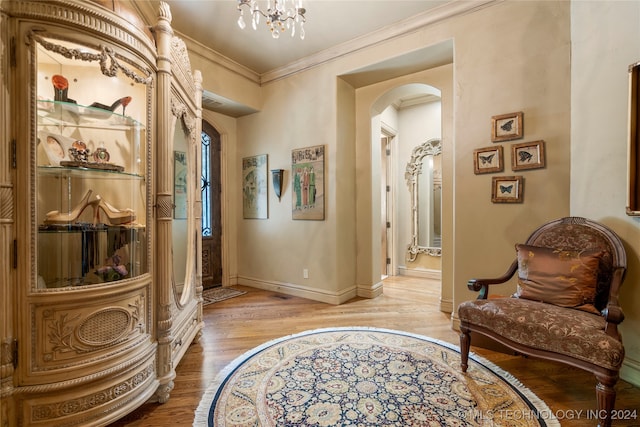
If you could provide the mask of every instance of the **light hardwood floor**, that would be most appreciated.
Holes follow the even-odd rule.
[[[367,326],[401,330],[459,344],[458,334],[450,328],[450,316],[439,311],[439,283],[410,277],[392,277],[385,280],[384,295],[374,299],[356,298],[342,305],[335,306],[267,291],[238,286],[234,287],[248,292],[243,295],[204,307],[205,327],[200,341],[192,345],[177,368],[177,376],[170,400],[163,404],[149,403],[110,426],[192,426],[195,411],[204,392],[217,373],[231,361],[245,352],[269,340],[310,329],[339,326]],[[559,364],[521,357],[474,346],[472,341],[472,351],[486,358],[512,374],[539,397],[544,400],[554,413],[562,417],[561,424],[569,427],[597,426],[596,420],[586,418],[586,412],[595,410],[595,379],[591,374]],[[636,408],[636,419],[614,421],[615,426],[640,426],[640,389],[620,380],[617,386],[616,409],[632,411]],[[584,411],[581,418],[577,418],[578,411]]]

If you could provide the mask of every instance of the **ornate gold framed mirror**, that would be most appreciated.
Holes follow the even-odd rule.
[[[412,152],[411,158],[406,167],[405,178],[411,194],[411,241],[407,248],[407,259],[412,262],[417,258],[418,254],[423,253],[432,256],[441,256],[441,207],[442,179],[441,142],[439,138],[429,140],[414,148]]]

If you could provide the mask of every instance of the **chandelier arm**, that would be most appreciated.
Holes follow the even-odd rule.
[[[302,22],[306,22],[304,15],[298,15],[290,16],[292,15],[288,15],[284,18],[277,17],[279,18],[274,21],[279,22],[286,22],[287,20],[291,20],[295,21],[295,20],[298,16],[300,17]],[[273,17],[273,15],[269,16],[263,14],[263,16],[268,17]],[[258,12],[262,13],[261,11]]]
[[[274,26],[278,26],[284,30],[284,24],[291,20],[296,24],[300,24],[301,32],[300,38],[304,40],[304,30],[303,25],[306,21],[305,15],[306,9],[301,6],[301,2],[287,9],[286,6],[279,7],[279,0],[275,0],[273,8],[269,7],[265,12],[260,9],[256,0],[238,0],[237,9],[240,13],[240,17],[238,20],[238,24],[243,30],[244,26],[243,11],[242,6],[247,6],[249,13],[252,17],[254,28],[257,22],[256,13],[268,20],[267,23],[270,27],[274,38],[278,37],[279,33]],[[286,0],[283,2],[286,4]]]
[[[250,10],[251,14],[259,13],[260,14],[265,18],[270,18],[270,15],[267,14],[262,11],[263,10],[257,9],[253,9],[255,10]]]
[[[256,13],[262,14],[261,15],[265,18],[270,18],[270,15],[264,12],[258,8],[252,9],[251,6],[251,1],[249,0],[238,0],[237,10],[241,12],[242,12],[242,6],[247,6],[249,14],[252,15]]]

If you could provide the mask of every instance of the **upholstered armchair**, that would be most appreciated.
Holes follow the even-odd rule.
[[[615,386],[624,357],[624,348],[617,326],[625,319],[618,300],[619,290],[626,272],[626,255],[619,237],[607,227],[594,221],[578,217],[567,217],[546,223],[533,232],[524,244],[516,244],[516,258],[503,276],[492,279],[473,279],[468,282],[468,289],[479,292],[478,299],[459,304],[461,363],[462,370],[466,372],[472,332],[482,334],[522,354],[564,363],[593,373],[597,380],[596,393],[599,425],[609,426],[616,395]],[[517,272],[518,288],[514,295],[507,297],[489,297],[489,286],[509,281]]]

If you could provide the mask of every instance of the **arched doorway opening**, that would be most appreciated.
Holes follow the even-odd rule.
[[[420,236],[431,236],[434,229],[441,230],[440,224],[433,220],[441,217],[441,197],[434,197],[434,191],[441,191],[442,181],[442,163],[438,156],[420,156],[420,162],[415,161],[416,153],[426,141],[442,140],[442,102],[440,90],[427,84],[412,83],[393,88],[381,95],[375,103],[371,113],[372,135],[379,135],[381,143],[380,181],[381,227],[381,279],[393,275],[405,275],[438,279],[442,278],[441,246],[441,236],[420,247],[418,253],[409,254],[408,250],[416,251],[416,247],[411,242],[424,240]]]

